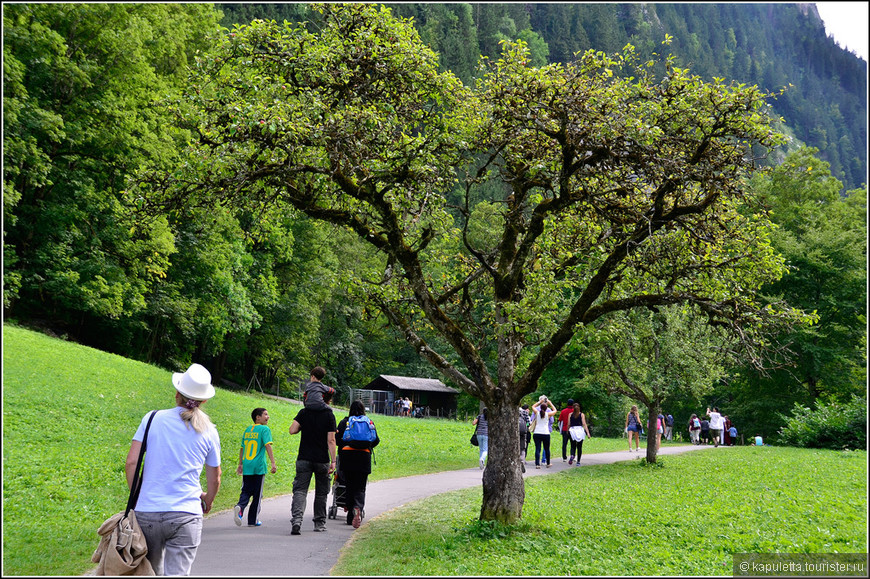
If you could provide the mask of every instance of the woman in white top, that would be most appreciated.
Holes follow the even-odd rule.
[[[173,384],[176,388],[174,408],[156,411],[148,431],[141,480],[141,490],[134,509],[148,548],[147,557],[156,575],[189,575],[201,538],[203,515],[209,511],[220,486],[220,443],[217,430],[199,406],[206,400],[214,396],[210,373],[199,364],[192,364],[184,374],[173,373]],[[149,415],[145,415],[134,436],[125,464],[128,485],[132,485]],[[207,492],[203,492],[199,479],[204,466],[206,471]]]
[[[532,405],[532,411],[533,421],[531,427],[535,444],[535,460],[536,468],[540,469],[542,457],[541,452],[543,447],[544,455],[544,459],[548,468],[551,467],[550,454],[550,418],[554,416],[558,412],[556,408],[546,396],[541,396],[538,402]],[[548,406],[551,410],[546,410],[544,406]]]

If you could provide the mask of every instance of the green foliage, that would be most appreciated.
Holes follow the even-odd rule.
[[[809,406],[820,396],[844,402],[866,390],[866,310],[867,288],[866,249],[866,191],[858,190],[839,196],[840,183],[830,175],[828,164],[818,159],[814,149],[802,149],[789,155],[779,167],[753,180],[752,186],[771,209],[771,218],[778,226],[771,235],[772,246],[785,257],[789,270],[780,281],[765,286],[762,291],[803,309],[817,312],[818,323],[811,327],[798,328],[775,338],[793,351],[794,367],[772,369],[762,377],[744,369],[739,379],[719,394],[733,399],[732,418],[749,429],[773,436],[783,424],[778,417],[794,404]]]
[[[124,205],[123,190],[126,177],[145,162],[166,168],[174,161],[177,134],[167,124],[165,111],[153,106],[155,98],[178,87],[191,54],[204,45],[204,36],[217,27],[211,6],[187,4],[17,4],[4,7],[4,256],[12,269],[3,302],[16,315],[44,319],[58,326],[74,326],[85,320],[120,320],[143,311],[148,293],[165,275],[174,240],[163,217],[145,223],[132,220]]]
[[[526,485],[527,500],[522,519],[511,525],[473,520],[481,489],[476,488],[448,493],[410,504],[368,522],[344,549],[333,573],[338,575],[511,576],[530,575],[529,569],[552,576],[731,576],[734,553],[862,553],[867,541],[867,452],[841,452],[771,447],[738,447],[697,451],[667,458],[666,467],[644,466],[644,461],[627,461],[609,465],[580,467],[551,476],[529,478]],[[813,480],[813,485],[795,484],[795,480]]]
[[[793,408],[790,416],[780,415],[780,419],[786,424],[779,432],[778,441],[786,445],[805,448],[817,448],[843,450],[867,450],[867,411],[866,396],[853,395],[849,402],[841,403],[834,401],[819,401],[814,410],[796,403]]]

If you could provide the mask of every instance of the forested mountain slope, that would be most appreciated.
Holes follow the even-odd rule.
[[[395,15],[412,18],[424,41],[440,54],[442,66],[454,72],[467,83],[474,77],[478,55],[497,56],[499,40],[521,38],[529,43],[537,63],[570,61],[576,52],[591,49],[614,53],[630,42],[643,53],[661,50],[665,34],[674,38],[669,50],[696,74],[710,80],[714,76],[756,85],[772,91],[790,87],[773,105],[799,142],[819,149],[819,156],[830,163],[832,175],[839,179],[847,190],[862,186],[866,180],[867,116],[866,90],[867,63],[838,46],[826,33],[814,4],[780,3],[677,3],[673,4],[523,3],[468,4],[464,3],[398,3],[389,5]],[[219,4],[225,27],[259,18],[294,21],[306,19],[304,4]]]

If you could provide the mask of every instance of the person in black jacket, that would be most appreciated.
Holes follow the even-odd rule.
[[[340,473],[345,483],[345,503],[348,509],[347,524],[359,529],[363,515],[367,481],[368,476],[371,472],[372,456],[372,449],[379,444],[380,440],[376,432],[374,441],[370,442],[351,441],[347,443],[343,442],[343,436],[348,424],[350,416],[365,416],[365,407],[361,401],[356,400],[350,404],[349,416],[342,419],[337,426],[337,438],[339,450],[339,467]]]

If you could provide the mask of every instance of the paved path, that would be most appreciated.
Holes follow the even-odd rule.
[[[264,500],[261,507],[262,527],[247,527],[246,520],[241,528],[234,525],[232,509],[205,518],[202,539],[191,573],[196,576],[248,576],[255,577],[278,576],[327,576],[338,559],[340,550],[353,534],[354,528],[346,523],[346,514],[340,507],[337,519],[328,519],[326,533],[313,533],[313,490],[309,493],[301,536],[290,536],[290,517],[292,494]],[[481,484],[482,470],[475,468],[372,482],[367,487],[364,525],[373,518],[396,507],[434,495]],[[625,451],[583,455],[582,465],[587,466],[636,459],[644,453]],[[550,468],[535,469],[533,462],[527,462],[525,477],[552,474],[572,467],[558,459]],[[659,455],[668,455],[714,447],[685,445],[677,446],[664,445]],[[331,493],[327,505],[332,505]]]

